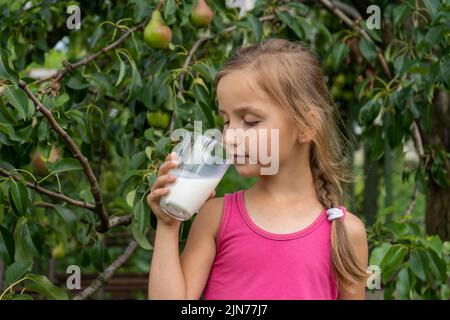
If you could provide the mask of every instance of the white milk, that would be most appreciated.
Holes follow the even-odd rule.
[[[193,214],[199,210],[209,197],[220,181],[222,177],[207,177],[193,176],[191,173],[190,177],[182,172],[173,171],[171,174],[178,176],[174,183],[167,185],[169,192],[166,196],[161,197],[160,207],[168,211],[173,215],[177,217],[181,220],[188,220]]]

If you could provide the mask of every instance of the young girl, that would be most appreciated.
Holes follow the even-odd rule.
[[[199,211],[192,225],[183,253],[179,256],[178,237],[180,222],[163,213],[159,206],[160,197],[168,193],[167,185],[177,179],[167,173],[176,166],[173,155],[169,155],[161,167],[147,200],[158,221],[149,279],[149,299],[364,299],[368,251],[365,227],[361,221],[342,207],[343,197],[342,182],[347,181],[343,139],[337,127],[333,105],[318,60],[300,44],[282,39],[269,39],[259,44],[240,48],[215,78],[219,110],[224,119],[224,140],[228,139],[226,131],[232,129],[279,130],[278,150],[279,164],[278,173],[270,175],[260,175],[262,164],[257,158],[250,164],[249,153],[235,155],[246,160],[234,164],[239,174],[245,177],[259,176],[258,181],[249,189],[227,194],[222,198],[210,198]],[[226,141],[231,153],[236,153],[237,145]]]

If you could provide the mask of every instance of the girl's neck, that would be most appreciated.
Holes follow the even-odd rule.
[[[253,188],[258,194],[267,196],[277,202],[286,203],[300,201],[304,203],[317,204],[318,201],[309,161],[309,146],[303,145],[291,154],[288,159],[284,159],[284,161],[280,161],[279,170],[277,174],[273,175],[261,175],[257,182]]]

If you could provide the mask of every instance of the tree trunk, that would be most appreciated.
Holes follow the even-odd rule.
[[[426,211],[426,233],[440,236],[442,240],[450,240],[450,187],[444,188],[436,184],[430,175],[428,182],[428,187]],[[427,144],[442,146],[448,154],[450,151],[450,118],[449,95],[443,91],[436,94],[432,123],[432,133],[424,136]],[[443,162],[446,170],[450,180],[450,166],[448,158]]]

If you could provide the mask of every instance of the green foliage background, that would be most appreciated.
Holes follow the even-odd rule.
[[[380,266],[384,299],[448,299],[449,254],[450,244],[437,235],[427,236],[425,230],[425,208],[429,179],[444,191],[449,189],[449,151],[444,145],[423,140],[423,153],[416,164],[405,163],[404,147],[410,140],[417,143],[415,125],[423,136],[433,132],[433,116],[436,92],[449,92],[450,57],[449,46],[450,1],[445,0],[407,1],[343,1],[362,14],[353,27],[347,25],[325,5],[329,1],[257,1],[255,8],[240,18],[238,9],[226,8],[223,0],[208,1],[215,15],[211,28],[194,28],[189,19],[193,1],[166,0],[162,7],[163,18],[173,31],[172,44],[166,49],[154,50],[142,41],[142,28],[137,28],[119,45],[64,75],[60,81],[38,81],[30,77],[30,71],[39,68],[67,68],[92,54],[100,51],[140,24],[144,25],[160,1],[153,0],[107,1],[0,1],[0,169],[0,254],[4,271],[2,298],[13,299],[49,298],[54,299],[72,298],[74,294],[51,283],[46,276],[50,264],[56,262],[56,272],[64,273],[69,264],[79,264],[84,272],[102,272],[124,249],[108,244],[108,240],[125,234],[126,241],[136,240],[140,247],[117,272],[148,273],[152,245],[144,231],[150,225],[155,228],[156,222],[144,200],[155,178],[155,171],[172,146],[167,126],[148,125],[147,116],[156,111],[170,116],[174,128],[192,128],[193,120],[202,120],[206,129],[220,126],[213,83],[214,75],[228,59],[234,48],[270,37],[280,37],[305,42],[321,58],[327,77],[327,82],[347,127],[351,129],[356,137],[353,152],[357,182],[348,188],[350,197],[347,206],[366,222],[369,234],[370,264]],[[99,215],[93,210],[45,195],[32,188],[33,184],[88,204],[95,204],[90,182],[76,156],[61,135],[57,133],[24,89],[25,84],[75,143],[93,169],[108,217],[127,217],[130,222],[99,233]],[[61,159],[54,164],[48,163],[49,175],[40,177],[30,164],[36,146],[47,157],[53,144],[61,151]],[[231,168],[217,189],[218,196],[248,187],[256,181],[243,179]],[[81,29],[71,31],[65,26],[69,4],[79,4],[82,14]],[[377,4],[382,12],[381,29],[369,30],[366,25],[366,7]],[[379,167],[378,192],[367,195],[366,165]],[[182,245],[189,231],[190,221],[183,224],[180,232]],[[367,200],[376,206],[375,213],[370,215],[363,208]],[[414,192],[415,206],[406,214]],[[55,247],[63,248],[63,256],[54,253]],[[141,291],[136,298],[147,298]]]

